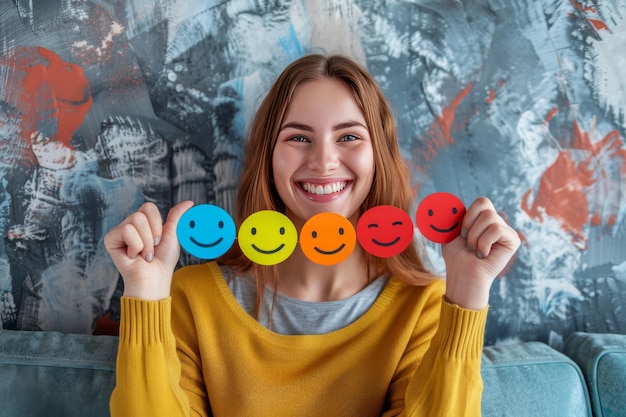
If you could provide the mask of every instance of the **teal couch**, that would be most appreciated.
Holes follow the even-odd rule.
[[[609,335],[576,333],[567,340],[563,354],[540,342],[512,343],[484,348],[482,370],[484,383],[483,416],[582,417],[607,417],[626,416],[626,335]],[[68,416],[93,417],[108,416],[108,400],[115,383],[115,364],[117,338],[109,336],[72,335],[53,332],[33,332],[0,330],[0,416],[5,417],[63,417]]]

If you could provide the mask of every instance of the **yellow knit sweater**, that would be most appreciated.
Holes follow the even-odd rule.
[[[476,312],[462,309],[443,301],[444,281],[438,280],[425,287],[411,286],[392,278],[369,310],[353,323],[339,330],[323,335],[279,335],[263,327],[237,303],[216,263],[207,263],[180,269],[175,273],[170,299],[152,302],[123,297],[116,385],[110,400],[112,417],[197,416],[259,417],[352,416],[479,416],[482,387],[480,363],[487,309]]]

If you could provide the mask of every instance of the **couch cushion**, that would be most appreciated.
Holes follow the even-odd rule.
[[[482,410],[484,417],[494,416],[505,417],[523,416],[544,417],[564,416],[573,417],[591,417],[591,409],[587,390],[583,375],[577,365],[565,355],[540,342],[529,342],[527,343],[509,343],[498,346],[485,347],[482,360],[482,373],[484,384]]]
[[[626,335],[616,334],[573,333],[566,341],[564,352],[578,363],[586,377],[588,384],[595,417],[612,417],[623,416],[626,411]]]
[[[85,417],[109,416],[108,402],[115,382],[115,361],[117,350],[117,338],[112,336],[71,335],[54,332],[38,332],[2,330],[0,334],[0,401],[1,413],[3,417],[20,416],[36,417],[41,416]]]

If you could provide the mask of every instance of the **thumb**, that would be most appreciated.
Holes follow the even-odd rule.
[[[176,229],[179,221],[183,214],[195,204],[191,201],[183,201],[172,208],[168,214],[165,222],[163,226],[162,236],[160,242],[155,248],[156,255],[160,258],[166,260],[166,259],[170,253],[173,259],[168,260],[175,263],[178,259],[179,253],[178,237],[177,236]]]

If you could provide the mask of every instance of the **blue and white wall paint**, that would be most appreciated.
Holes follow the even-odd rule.
[[[183,0],[37,1],[12,0],[0,3],[0,232],[0,314],[3,328],[56,330],[89,333],[114,331],[119,311],[120,280],[101,243],[105,232],[145,201],[155,201],[165,214],[170,205],[187,198],[232,209],[247,123],[274,77],[292,60],[314,49],[352,54],[373,73],[396,110],[403,154],[413,173],[415,204],[434,191],[452,192],[468,203],[481,194],[489,197],[524,240],[514,262],[494,284],[487,333],[488,345],[512,339],[546,341],[558,348],[572,331],[626,332],[626,70],[626,3],[619,0],[519,0],[427,1],[310,0],[276,1],[229,0],[220,2]],[[442,270],[437,246],[428,244],[434,268]],[[195,261],[182,257],[181,264]]]

